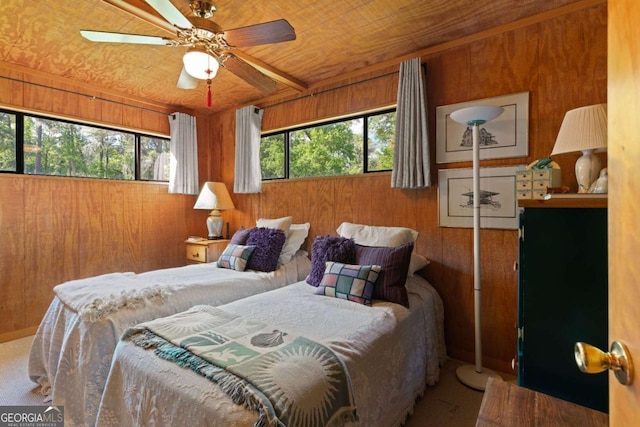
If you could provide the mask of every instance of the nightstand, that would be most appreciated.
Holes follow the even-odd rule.
[[[199,240],[192,239],[188,239],[185,241],[186,247],[186,259],[188,264],[216,262],[230,241],[229,239],[209,240],[203,238]]]

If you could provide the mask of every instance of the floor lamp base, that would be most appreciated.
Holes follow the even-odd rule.
[[[485,390],[488,379],[491,378],[502,380],[502,377],[497,373],[483,367],[481,372],[477,372],[474,365],[463,365],[458,367],[456,371],[457,378],[464,384],[474,389],[481,391]]]

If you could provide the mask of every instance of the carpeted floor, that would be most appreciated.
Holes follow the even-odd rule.
[[[44,405],[44,397],[38,393],[39,388],[36,383],[31,382],[28,376],[28,355],[33,337],[29,336],[24,338],[0,344],[0,405],[4,406],[19,405]]]
[[[455,371],[461,363],[455,360],[449,360],[441,372],[441,378],[438,384],[426,390],[423,398],[417,402],[413,415],[409,418],[405,427],[474,427],[483,394],[461,384],[456,378]],[[0,344],[0,406],[17,405],[44,405],[43,396],[38,393],[38,387],[29,380],[27,372],[28,355],[31,343],[32,336]]]

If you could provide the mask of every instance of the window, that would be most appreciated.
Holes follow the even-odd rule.
[[[155,137],[132,132],[19,113],[0,112],[0,171],[39,175],[86,177],[126,180],[143,180],[168,181],[169,153],[170,142],[168,138]]]
[[[314,125],[263,135],[261,139],[260,155],[263,180],[275,179],[357,174],[376,171],[392,170],[395,133],[395,120],[396,116],[395,109],[361,115]]]
[[[170,171],[170,140],[165,138],[142,136],[140,138],[140,179],[144,180],[165,181],[169,181]]]
[[[0,171],[16,172],[16,115],[0,111]]]
[[[285,133],[273,134],[275,135],[264,136],[261,138],[260,151],[260,159],[262,175],[263,179],[275,179],[285,177]]]
[[[367,123],[368,147],[367,161],[369,171],[391,170],[393,166],[393,159],[395,140],[396,112],[394,111],[372,116],[369,116]]]

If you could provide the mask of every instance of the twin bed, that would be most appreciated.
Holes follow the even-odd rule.
[[[406,305],[369,297],[365,305],[352,287],[345,299],[336,294],[338,287],[327,282],[328,272],[319,287],[306,282],[325,260],[317,258],[315,241],[311,260],[301,251],[273,272],[237,271],[206,264],[144,273],[104,275],[59,286],[56,295],[34,339],[29,366],[30,377],[41,384],[56,405],[65,405],[67,425],[148,425],[277,426],[285,419],[293,425],[326,425],[400,425],[411,412],[416,398],[422,394],[426,385],[436,383],[445,357],[442,301],[431,285],[413,272],[425,264],[412,258],[401,283],[408,297]],[[241,392],[238,384],[231,393],[217,375],[205,375],[216,368],[205,355],[216,352],[209,346],[216,331],[209,330],[215,315],[230,318],[249,332],[258,331],[252,325],[260,325],[258,350],[282,362],[261,370],[262,388]],[[333,355],[344,368],[348,390],[337,391],[335,383],[314,383],[307,374],[313,372],[323,378],[322,363],[316,367],[308,356],[318,351],[291,351],[292,342],[307,341]],[[406,229],[385,227],[350,229],[340,226],[341,239],[382,246],[398,246],[399,242],[379,235],[379,231],[402,230],[406,239]],[[325,397],[346,393],[350,402],[332,416]],[[164,331],[175,331],[178,342],[193,333],[186,341],[197,344],[186,351],[179,345],[171,345]],[[275,396],[293,407],[269,404]],[[242,394],[262,396],[263,400],[242,398]],[[170,349],[159,358],[159,347]],[[408,237],[415,241],[417,232]]]

